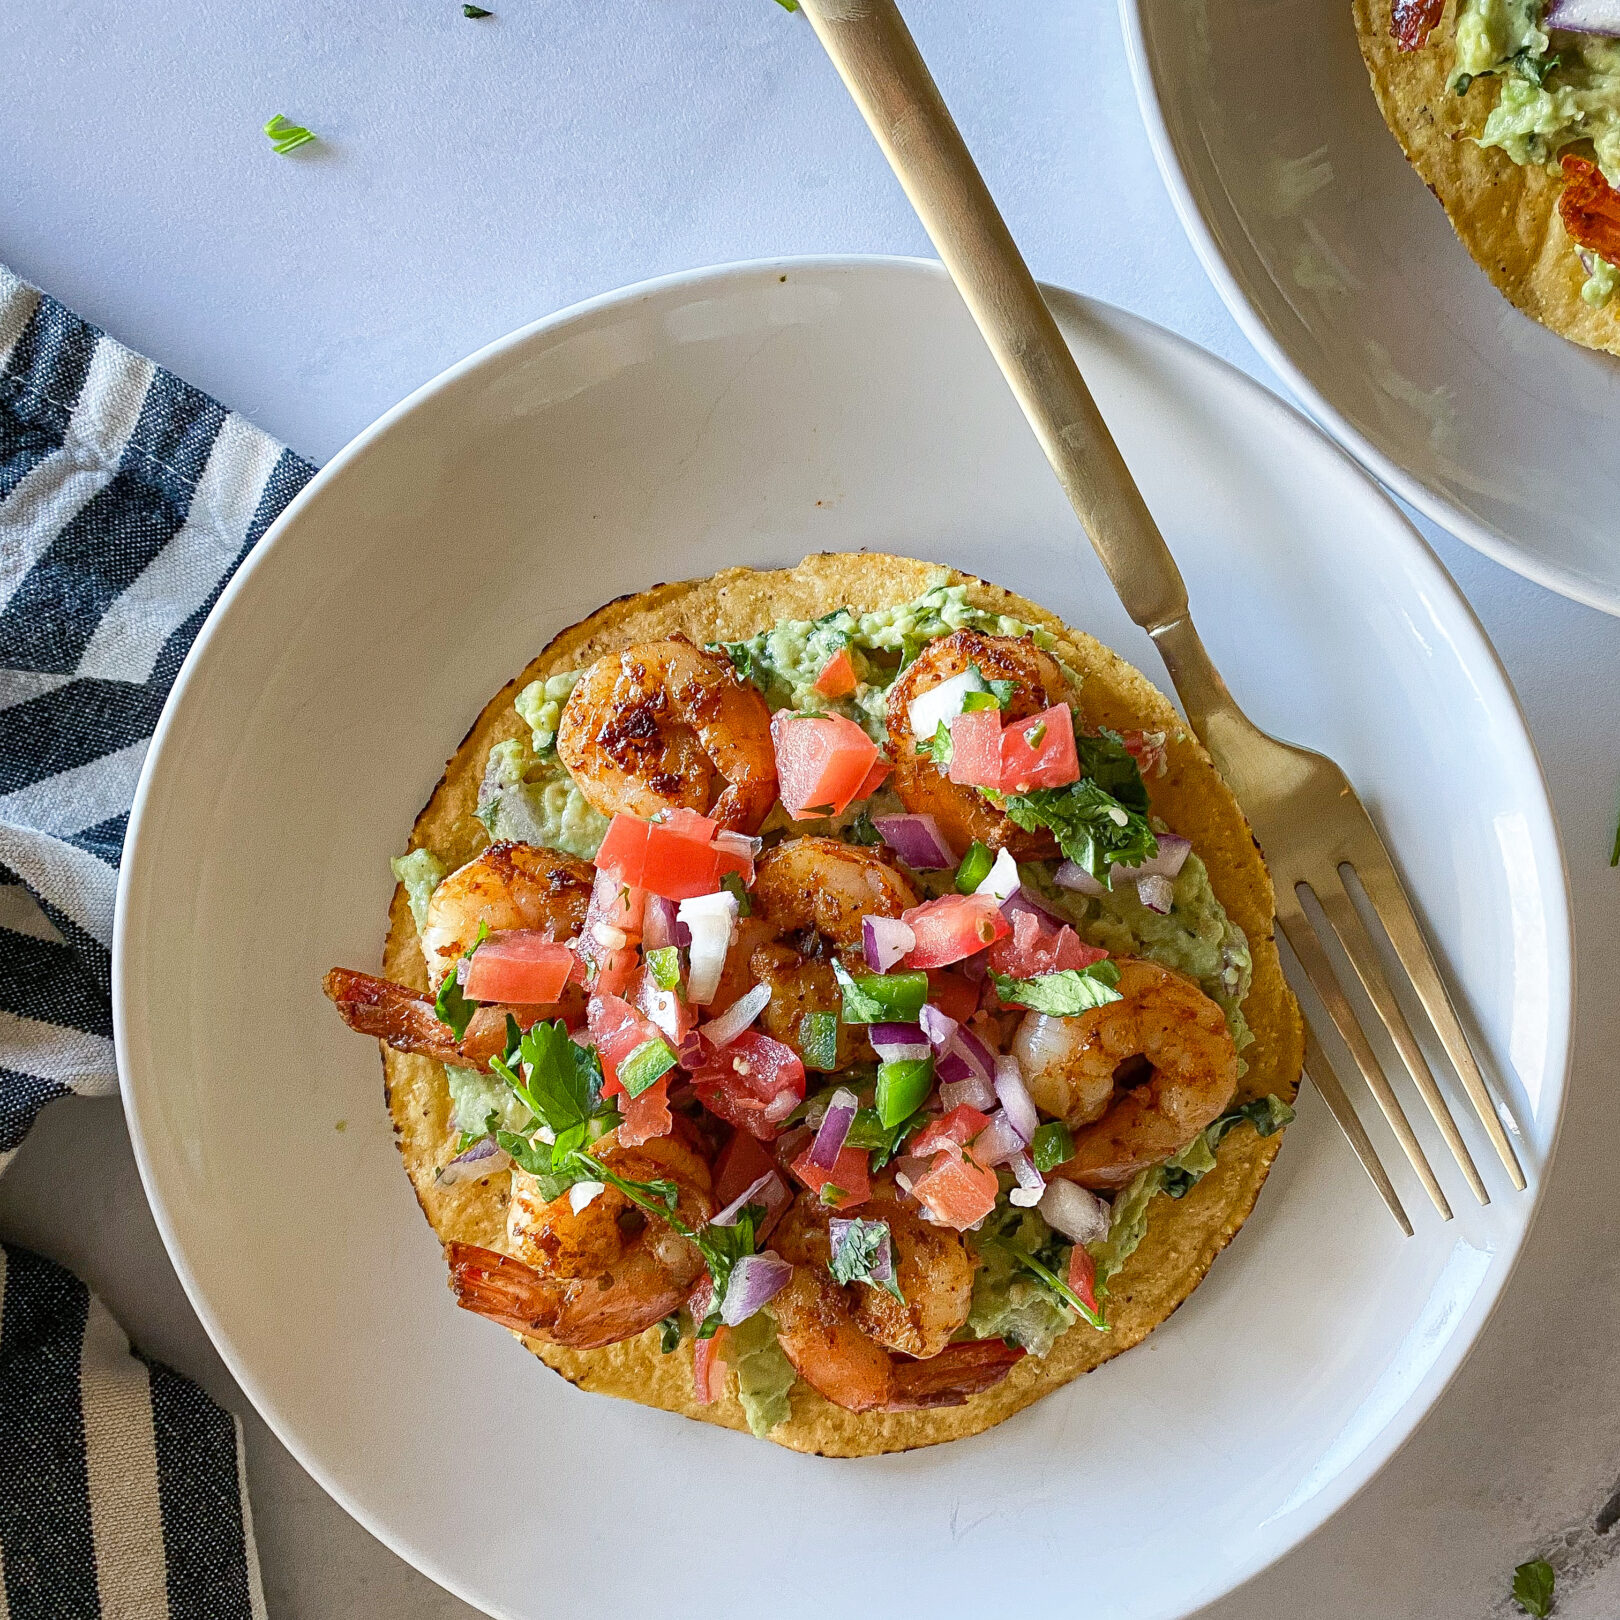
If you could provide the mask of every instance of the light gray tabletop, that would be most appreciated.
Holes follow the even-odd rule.
[[[927,252],[921,232],[803,22],[766,0],[490,0],[495,18],[466,21],[458,0],[279,0],[272,6],[220,0],[0,5],[0,261],[319,461],[419,383],[488,340],[578,298],[666,271],[752,256],[831,251]],[[1519,691],[1558,805],[1574,892],[1582,992],[1571,1104],[1548,1195],[1517,1275],[1470,1363],[1407,1448],[1353,1504],[1290,1557],[1208,1612],[1222,1620],[1477,1617],[1502,1613],[1514,1564],[1564,1545],[1559,1614],[1577,1620],[1619,1615],[1620,1411],[1620,1262],[1613,1187],[1620,1156],[1620,875],[1606,866],[1620,772],[1620,623],[1550,595],[1420,524],[1480,615]],[[1139,122],[1115,15],[1107,0],[910,0],[914,29],[1037,275],[1121,304],[1192,338],[1275,386],[1205,280],[1176,222]],[[198,1378],[246,1422],[253,1504],[270,1610],[277,1619],[420,1620],[472,1612],[401,1563],[324,1496],[252,1415],[187,1306],[148,1214],[116,1103],[67,1101],[50,1109],[0,1185],[0,1233],[66,1262],[98,1290],[140,1347]],[[323,145],[274,157],[259,128],[276,111],[321,132]]]

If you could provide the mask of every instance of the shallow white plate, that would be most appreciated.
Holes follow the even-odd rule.
[[[232,583],[188,661],[149,759],[130,833],[116,945],[118,1043],[135,1146],[159,1223],[196,1308],[250,1399],[327,1490],[403,1555],[469,1600],[502,1615],[672,1616],[1014,1613],[1034,1602],[1099,1615],[1179,1616],[1273,1559],[1324,1519],[1393,1452],[1454,1373],[1509,1275],[1535,1196],[1505,1196],[1442,1227],[1401,1168],[1420,1235],[1404,1242],[1311,1094],[1254,1217],[1190,1302],[1142,1347],[978,1439],[854,1465],[803,1457],[683,1419],[574,1392],[493,1326],[451,1307],[441,1257],[396,1160],[372,1047],[345,1031],[319,993],[325,967],[376,963],[394,852],[481,704],[556,631],[619,593],[740,562],[783,565],[816,548],[879,547],[939,558],[1025,591],[1154,670],[1155,657],[1118,607],[977,335],[937,266],[872,260],[753,265],[679,276],[565,311],[474,356],[395,409],[314,480]],[[1541,1183],[1562,1106],[1570,1012],[1569,921],[1559,851],[1542,782],[1511,692],[1475,621],[1432,556],[1371,482],[1303,420],[1235,371],[1137,319],[1055,294],[1071,339],[1181,561],[1215,656],[1259,721],[1343,760],[1400,852],[1505,1084],[1534,1186]]]
[[[1192,244],[1241,327],[1308,409],[1381,479],[1426,515],[1499,562],[1561,593],[1620,614],[1620,459],[1613,454],[1614,423],[1620,418],[1620,361],[1563,340],[1512,308],[1476,266],[1380,117],[1357,45],[1348,0],[1119,0],[1133,77],[1158,162]]]

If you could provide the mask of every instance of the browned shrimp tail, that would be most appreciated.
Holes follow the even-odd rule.
[[[459,1306],[521,1333],[549,1338],[556,1324],[555,1290],[547,1286],[537,1272],[519,1260],[475,1245],[452,1241],[445,1246],[450,1270],[450,1284]]]
[[[882,1410],[899,1411],[959,1405],[1001,1381],[1027,1352],[997,1339],[953,1343],[931,1359],[912,1362],[897,1362],[892,1373],[890,1398]]]
[[[326,976],[322,987],[348,1026],[357,1032],[379,1038],[397,1050],[429,1057],[445,1063],[467,1065],[470,1061],[456,1041],[454,1031],[437,1017],[432,997],[384,979],[342,968],[333,968]],[[476,1065],[487,1068],[487,1059]]]

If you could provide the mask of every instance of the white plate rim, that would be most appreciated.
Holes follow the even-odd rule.
[[[232,1378],[279,1442],[339,1506],[400,1558],[475,1609],[509,1620],[526,1620],[507,1606],[489,1607],[434,1552],[393,1531],[385,1519],[353,1497],[303,1441],[256,1380],[196,1280],[158,1187],[125,1056],[132,1017],[126,983],[130,904],[142,858],[145,812],[159,785],[164,749],[200,662],[230,610],[307,503],[398,420],[475,369],[542,334],[601,312],[684,288],[712,286],[767,272],[919,272],[939,281],[946,276],[940,261],[916,256],[828,253],[731,261],[664,274],[576,302],[493,340],[429,379],[363,429],[315,474],[268,529],[226,585],[182,661],[145,756],[132,803],[116,893],[111,984],[120,1095],[140,1179],[162,1241],[187,1298]],[[1410,1398],[1370,1444],[1315,1493],[1310,1518],[1286,1541],[1238,1561],[1222,1591],[1200,1595],[1186,1617],[1240,1588],[1313,1535],[1375,1479],[1433,1411],[1479,1342],[1518,1266],[1541,1206],[1567,1110],[1576,1002],[1574,921],[1567,862],[1552,796],[1518,694],[1474,610],[1434,552],[1383,490],[1374,489],[1408,539],[1413,564],[1456,615],[1452,627],[1470,640],[1469,652],[1493,678],[1516,725],[1508,751],[1537,792],[1534,846],[1550,860],[1549,922],[1561,917],[1563,927],[1548,927],[1549,981],[1564,983],[1565,1017],[1548,1022],[1549,1075],[1558,1105],[1540,1172],[1525,1195],[1530,1201],[1512,1254],[1492,1289],[1481,1288],[1478,1324],[1464,1343],[1453,1333],[1425,1376],[1434,1381],[1427,1399]],[[1047,287],[1219,370],[1253,394],[1255,407],[1310,433],[1324,449],[1354,467],[1355,459],[1308,415],[1232,363],[1138,314],[1067,289]]]
[[[1129,69],[1154,160],[1194,253],[1243,335],[1304,405],[1305,413],[1342,445],[1386,487],[1434,523],[1500,565],[1556,593],[1610,615],[1620,616],[1620,586],[1606,588],[1584,575],[1524,550],[1505,530],[1483,522],[1453,504],[1377,447],[1309,380],[1245,294],[1233,266],[1203,216],[1182,167],[1164,115],[1143,26],[1141,0],[1117,0]]]

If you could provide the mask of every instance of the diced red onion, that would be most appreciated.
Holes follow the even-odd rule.
[[[810,1162],[823,1170],[832,1170],[845,1143],[859,1106],[859,1100],[855,1093],[840,1087],[833,1095],[821,1120],[810,1153]]]
[[[1020,882],[1016,860],[1004,846],[997,853],[991,869],[976,887],[975,894],[987,894],[1003,902],[1019,892]]]
[[[1043,928],[1060,927],[1069,921],[1046,903],[1039,895],[1028,887],[1022,885],[1004,900],[1001,908],[1004,915],[1011,921],[1020,911],[1032,914]]]
[[[1089,1191],[1064,1178],[1055,1177],[1049,1181],[1037,1207],[1049,1226],[1074,1242],[1083,1244],[1101,1241],[1108,1236],[1112,1219],[1111,1205]]]
[[[954,1020],[931,1004],[925,1004],[919,1015],[920,1026],[935,1051],[937,1062],[936,1074],[942,1084],[958,1084],[970,1078],[976,1078],[988,1083],[993,1075],[995,1054],[972,1030]]]
[[[1168,915],[1172,909],[1174,897],[1174,885],[1171,879],[1165,876],[1154,874],[1139,878],[1136,886],[1139,899],[1148,910],[1160,915]]]
[[[863,950],[867,964],[875,973],[885,973],[916,946],[915,933],[908,924],[896,919],[868,915],[863,918]]]
[[[486,1135],[437,1169],[434,1183],[439,1186],[451,1186],[465,1183],[508,1169],[512,1163],[510,1156],[499,1147],[493,1135]]]
[[[965,1104],[985,1113],[996,1107],[997,1101],[993,1087],[990,1082],[976,1075],[968,1074],[965,1078],[950,1082],[942,1082],[939,1087],[941,1107],[948,1113],[956,1107]]]
[[[1553,0],[1543,19],[1545,26],[1562,30],[1620,37],[1620,0]]]
[[[1038,1204],[1046,1189],[1046,1182],[1027,1153],[1019,1153],[1009,1162],[1018,1184],[1009,1194],[1009,1202],[1018,1207],[1034,1207]]]
[[[707,1005],[716,994],[726,958],[735,932],[739,909],[735,895],[723,891],[678,902],[677,916],[691,931],[687,1000],[696,1005]]]
[[[769,984],[761,983],[754,986],[729,1007],[726,1011],[702,1026],[696,1033],[714,1048],[724,1048],[752,1026],[771,998],[772,990]]]
[[[1135,883],[1144,877],[1159,876],[1175,879],[1191,851],[1191,843],[1181,836],[1169,833],[1157,835],[1158,852],[1152,859],[1134,867],[1112,866],[1110,870],[1111,881],[1116,887],[1121,883]],[[1053,880],[1063,887],[1095,898],[1109,892],[1087,870],[1066,859],[1056,870]]]
[[[969,1026],[961,1025],[956,1032],[956,1043],[972,1070],[986,1079],[993,1078],[998,1056]]]
[[[766,1212],[765,1218],[756,1229],[756,1239],[763,1240],[791,1201],[792,1195],[780,1174],[774,1170],[768,1170],[712,1219],[712,1225],[733,1226],[742,1210],[752,1203],[763,1206]]]
[[[888,1221],[868,1222],[856,1219],[832,1218],[829,1223],[829,1236],[832,1256],[835,1261],[845,1245],[859,1228],[872,1224],[881,1225],[884,1230],[867,1268],[870,1279],[879,1285],[892,1285],[895,1281],[890,1228]]]
[[[675,946],[678,942],[676,935],[678,926],[676,902],[650,893],[646,896],[643,926],[643,944],[648,951]]]
[[[793,1274],[793,1266],[769,1250],[738,1259],[731,1272],[720,1311],[722,1324],[735,1327],[751,1317],[787,1285]]]
[[[996,1093],[1014,1128],[1018,1130],[1025,1144],[1031,1141],[1039,1123],[1038,1114],[1025,1084],[1017,1058],[1009,1053],[996,1056],[994,1082]]]
[[[970,984],[981,984],[986,981],[989,968],[988,950],[978,952],[953,966]]]
[[[989,1121],[972,1143],[972,1157],[980,1163],[992,1168],[1010,1162],[1015,1156],[1024,1152],[1027,1144],[1008,1117],[1004,1109],[998,1109],[989,1116]]]
[[[925,813],[907,813],[874,817],[872,824],[902,862],[916,870],[936,870],[955,866],[956,860],[934,817]]]
[[[869,1027],[869,1039],[881,1062],[913,1061],[930,1057],[931,1047],[919,1025],[899,1023],[879,1023]]]

